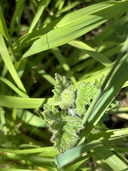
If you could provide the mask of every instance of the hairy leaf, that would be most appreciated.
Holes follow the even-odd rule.
[[[82,120],[84,115],[86,115],[86,111],[91,103],[98,90],[103,82],[104,78],[101,78],[100,81],[96,80],[93,84],[85,82],[81,82],[76,89],[75,85],[72,85],[68,79],[64,76],[58,75],[60,74],[55,74],[56,83],[55,87],[53,91],[54,94],[53,99],[56,102],[58,102],[57,106],[52,106],[45,104],[44,107],[44,111],[43,113],[45,121],[49,124],[49,129],[52,133],[51,141],[53,142],[55,147],[59,152],[60,153],[65,151],[70,148],[74,146],[79,138],[79,131],[83,129]],[[106,111],[106,112],[116,106],[113,102],[112,104]],[[104,120],[104,118],[101,119]]]
[[[52,106],[44,105],[44,110],[43,114],[45,119],[49,126],[49,130],[53,133],[51,140],[54,144],[54,145],[57,149],[59,152],[63,152],[68,149],[72,147],[78,139],[79,138],[78,134],[81,129],[83,129],[83,127],[81,123],[82,122],[80,118],[76,116],[76,117],[69,116],[67,111],[58,111],[58,109]]]
[[[86,110],[86,106],[88,106],[91,102],[91,101],[96,94],[98,89],[97,87],[89,83],[83,82],[79,84],[77,91],[76,106],[76,113],[81,116],[81,115],[85,114]]]
[[[54,101],[60,102],[59,103],[60,105],[58,106],[62,109],[67,109],[73,107],[74,107],[75,103],[75,90],[76,92],[75,86],[71,85],[70,81],[66,78],[68,77],[62,76],[58,75],[60,74],[55,74],[56,83],[55,88],[53,91],[54,95],[53,97]]]

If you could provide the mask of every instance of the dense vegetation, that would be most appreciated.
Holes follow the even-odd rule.
[[[128,171],[128,100],[127,96],[128,76],[127,72],[128,64],[128,0],[117,1],[81,0],[66,0],[43,0],[39,1],[35,0],[29,1],[21,0],[17,1],[13,0],[1,0],[0,3],[0,98],[0,171],[54,171],[58,170],[69,171]]]

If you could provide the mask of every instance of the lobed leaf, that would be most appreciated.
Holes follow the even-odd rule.
[[[76,113],[81,116],[82,115],[84,115],[86,111],[86,105],[88,106],[91,102],[91,101],[97,92],[98,88],[97,88],[92,84],[84,82],[82,82],[78,85],[77,90],[76,105]]]
[[[74,86],[72,85],[71,84],[69,80],[68,81],[67,77],[59,75],[60,74],[55,74],[56,83],[55,85],[55,89],[53,91],[54,94],[53,99],[54,101],[59,103],[59,107],[62,109],[67,109],[71,107],[74,107],[75,99],[75,92],[76,90]]]
[[[54,145],[60,153],[65,151],[70,148],[75,144],[79,137],[78,134],[81,129],[83,129],[83,127],[81,123],[82,121],[79,117],[75,116],[77,117],[68,116],[67,113],[68,115],[67,111],[60,111],[56,108],[52,106],[46,105],[44,105],[44,110],[43,114],[46,122],[47,122],[49,126],[49,130],[53,133],[51,140],[54,144]]]

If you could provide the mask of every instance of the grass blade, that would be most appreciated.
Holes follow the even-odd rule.
[[[40,16],[41,18],[42,13],[46,7],[47,7],[50,2],[50,0],[43,0],[42,2],[41,0],[37,11],[35,16],[34,17],[34,18],[29,28],[28,34],[29,33],[34,29],[34,28],[39,20]]]
[[[10,73],[17,86],[24,92],[26,92],[26,91],[17,73],[12,62],[8,53],[8,51],[5,44],[4,40],[1,34],[0,35],[0,52],[3,60],[5,64],[8,69],[8,70]]]
[[[4,19],[3,13],[0,5],[0,32],[6,39],[7,40],[9,41],[10,39],[7,28],[6,23]]]
[[[4,82],[6,84],[12,89],[20,96],[22,97],[26,97],[27,98],[28,97],[25,93],[21,91],[13,84],[8,80],[6,78],[0,77],[0,81]]]
[[[105,88],[101,93],[101,97],[98,99],[97,100],[96,104],[93,108],[92,112],[92,116],[89,118],[89,122],[88,122],[86,127],[86,131],[85,135],[87,135],[98,122],[102,116],[103,114],[103,113],[110,103],[120,90],[123,85],[128,79],[128,75],[124,73],[126,73],[126,69],[128,66],[128,54],[121,58],[123,59],[122,63],[121,63],[113,74]],[[87,122],[88,112],[87,115],[86,114],[83,120],[83,123]],[[93,104],[88,107],[91,109]],[[120,79],[119,81],[117,80]]]
[[[12,35],[15,30],[15,25],[17,21],[20,25],[20,17],[23,11],[24,5],[25,0],[19,0],[21,1],[16,1],[16,8],[11,21],[10,30],[10,34]]]
[[[42,107],[43,104],[47,102],[47,103],[52,104],[53,104],[52,101],[52,99],[48,98],[50,99],[42,98],[25,98],[13,97],[4,95],[0,95],[0,106],[8,107],[11,108],[9,107],[16,108],[20,108],[29,109],[27,108],[31,109],[38,108]]]
[[[104,160],[104,162],[105,162],[115,171],[122,171],[128,169],[127,165],[116,155],[106,147],[102,150],[104,151],[100,151],[96,154],[100,160]]]
[[[88,45],[82,42],[78,41],[73,41],[69,42],[69,44],[80,49],[85,52],[86,52],[96,60],[102,64],[102,65],[107,66],[111,64],[112,64],[111,60],[110,60],[103,55],[97,52],[92,48]]]
[[[127,10],[128,1],[122,1],[122,2],[118,2],[112,3],[113,2],[102,3],[96,4],[96,9],[92,9],[92,7],[89,9],[79,10],[73,13],[69,14],[62,18],[58,19],[57,20],[53,22],[45,28],[47,33],[46,33],[42,36],[41,34],[40,37],[42,38],[37,39],[26,53],[23,56],[23,58],[27,57],[45,50],[53,48],[69,42],[72,40],[77,38],[95,28],[114,17],[118,15]],[[99,8],[98,9],[98,4],[99,6],[103,5],[103,8]],[[90,11],[91,15],[89,15],[88,10]],[[49,30],[50,26],[52,28]],[[43,47],[39,45],[41,45],[42,43]],[[70,18],[70,22],[69,20]]]

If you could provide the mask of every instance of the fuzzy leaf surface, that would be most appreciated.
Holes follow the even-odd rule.
[[[78,140],[79,136],[78,134],[81,129],[83,129],[83,127],[81,123],[82,122],[80,118],[76,116],[76,117],[69,116],[67,111],[58,111],[58,109],[52,106],[45,105],[43,114],[45,119],[49,126],[49,129],[52,133],[53,134],[51,140],[54,144],[55,148],[60,152],[63,152],[68,149],[72,147],[75,143]]]
[[[81,115],[85,114],[86,110],[87,110],[86,107],[87,106],[90,104],[92,99],[93,99],[97,92],[98,88],[92,84],[84,82],[80,83],[77,89],[77,93],[76,104],[76,113],[81,116]]]
[[[62,109],[67,109],[73,107],[74,107],[75,103],[75,92],[76,90],[74,85],[71,85],[70,81],[66,78],[68,77],[62,76],[58,75],[60,74],[55,74],[56,83],[55,88],[53,91],[54,95],[53,97],[54,101],[58,102],[59,103],[59,107]]]

